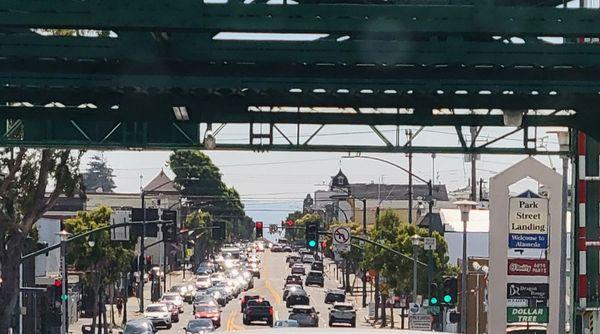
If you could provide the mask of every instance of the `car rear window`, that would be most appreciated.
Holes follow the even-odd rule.
[[[263,301],[252,300],[248,302],[248,306],[262,306],[269,307],[270,305],[271,304],[267,301],[263,300]]]
[[[337,305],[333,307],[337,310],[347,311],[345,310],[353,310],[353,306],[349,305]]]
[[[312,313],[312,310],[310,309],[299,308],[295,308],[294,310],[293,308],[293,313],[300,314],[308,314]]]

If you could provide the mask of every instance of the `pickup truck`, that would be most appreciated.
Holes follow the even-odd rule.
[[[241,313],[244,313],[246,307],[248,302],[252,300],[256,300],[261,298],[260,297],[259,295],[246,295],[242,297],[241,302]]]
[[[243,324],[248,325],[255,321],[266,321],[267,325],[271,327],[273,326],[273,315],[274,313],[273,308],[269,302],[263,299],[257,299],[248,301],[245,310],[243,314]]]

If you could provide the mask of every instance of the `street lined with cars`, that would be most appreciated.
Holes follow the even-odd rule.
[[[175,282],[157,303],[148,305],[143,315],[159,332],[176,333],[205,333],[213,331],[230,332],[253,328],[288,327],[368,326],[357,314],[352,298],[348,299],[344,291],[338,289],[339,283],[328,276],[325,265],[311,254],[297,252],[290,254],[283,251],[271,252],[267,246],[264,252],[247,251],[245,247],[226,247],[227,251],[215,254],[214,259],[200,264],[195,272],[198,273],[180,282]],[[148,326],[139,319],[130,320],[131,326]],[[290,269],[285,262],[293,264]],[[252,273],[253,269],[257,271],[256,275]]]

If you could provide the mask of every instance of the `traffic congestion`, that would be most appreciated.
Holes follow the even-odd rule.
[[[273,244],[263,241],[257,241],[226,245],[196,267],[186,278],[172,284],[159,300],[146,306],[142,315],[127,322],[123,334],[142,334],[159,332],[172,333],[207,333],[216,331],[229,332],[253,328],[288,327],[332,327],[336,326],[355,327],[361,323],[353,299],[348,297],[330,273],[331,263],[329,259],[324,259],[320,253],[288,245]]]

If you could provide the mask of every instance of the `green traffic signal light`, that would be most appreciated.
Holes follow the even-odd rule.
[[[315,240],[310,240],[308,244],[311,248],[314,247],[316,247],[317,243]]]
[[[62,296],[61,294],[61,300],[66,301],[68,300],[68,296],[67,294],[63,294]]]
[[[431,297],[430,300],[430,305],[436,305],[438,303],[438,299],[435,297]]]
[[[443,298],[445,303],[450,303],[452,301],[452,297],[449,295],[445,295]]]

